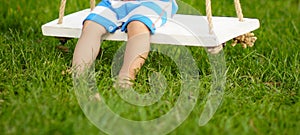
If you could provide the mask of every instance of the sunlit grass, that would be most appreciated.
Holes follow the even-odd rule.
[[[186,121],[170,134],[300,134],[300,104],[299,100],[300,78],[300,48],[299,44],[300,4],[298,0],[275,1],[259,0],[241,1],[245,17],[260,18],[261,28],[254,32],[258,37],[256,44],[253,48],[242,49],[240,46],[234,47],[227,46],[224,51],[228,70],[226,88],[222,103],[214,116],[208,124],[202,127],[197,126],[198,120],[203,108],[205,96],[209,91],[211,76],[210,66],[205,52],[202,48],[188,47],[192,53],[200,72],[201,89],[196,107]],[[70,52],[66,53],[61,51],[55,47],[60,44],[56,38],[41,36],[41,25],[58,17],[59,0],[49,1],[18,0],[20,1],[0,1],[0,14],[2,18],[0,22],[0,127],[0,134],[104,134],[88,121],[79,106],[73,90],[72,77],[66,71],[71,65],[72,55],[77,39],[70,40],[65,46],[69,47]],[[122,43],[106,41],[101,47],[103,51],[96,61],[97,81],[98,87],[108,90],[99,91],[107,98],[108,104],[118,113],[127,118],[140,120],[156,118],[165,113],[173,106],[178,94],[178,72],[170,59],[160,54],[151,53],[145,65],[139,74],[136,86],[146,82],[149,74],[156,70],[162,71],[168,81],[169,89],[163,97],[164,102],[158,103],[152,107],[142,108],[133,107],[126,103],[122,103],[120,98],[112,91],[111,68],[111,64],[114,54]],[[233,1],[213,1],[213,14],[220,16],[235,16]],[[68,0],[66,12],[69,13],[89,7],[89,1],[82,1]],[[199,10],[203,14],[205,10],[204,1],[192,0],[184,0]],[[120,101],[120,104],[116,104],[112,100]]]

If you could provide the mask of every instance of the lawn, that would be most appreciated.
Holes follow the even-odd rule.
[[[203,126],[198,127],[198,120],[205,102],[205,96],[209,91],[211,79],[211,73],[209,61],[203,48],[193,47],[188,47],[199,69],[200,80],[198,101],[194,109],[184,122],[169,134],[201,134],[242,135],[262,134],[295,135],[300,133],[300,34],[300,0],[294,0],[241,0],[244,16],[251,18],[258,18],[261,24],[260,28],[254,32],[258,38],[255,47],[244,49],[240,46],[232,47],[228,44],[224,49],[227,71],[226,87],[221,104],[209,123]],[[0,24],[0,134],[105,134],[94,125],[85,116],[78,103],[74,92],[72,76],[67,70],[71,67],[72,56],[77,39],[72,39],[65,44],[69,51],[62,51],[56,47],[61,44],[54,37],[44,37],[41,32],[41,25],[58,17],[59,0],[20,0],[16,1],[8,0],[0,0],[0,14],[2,18]],[[107,100],[107,104],[117,113],[123,117],[136,120],[147,120],[159,117],[173,107],[178,97],[180,89],[178,71],[175,64],[169,58],[155,52],[151,52],[149,58],[139,74],[137,79],[136,86],[141,86],[138,92],[143,93],[148,91],[148,85],[144,85],[147,80],[147,76],[154,71],[162,72],[168,82],[168,88],[161,101],[149,107],[139,107],[131,106],[120,99],[112,89],[111,69],[112,61],[114,55],[123,42],[105,41],[101,47],[102,51],[96,62],[97,84],[101,89],[100,93]],[[212,1],[213,14],[217,16],[235,16],[233,0]],[[67,0],[66,14],[89,7],[89,1]],[[204,14],[205,8],[204,0],[183,0]]]

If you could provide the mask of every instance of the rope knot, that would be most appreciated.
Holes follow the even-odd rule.
[[[247,33],[243,35],[241,35],[233,39],[233,41],[231,45],[234,46],[238,45],[236,44],[241,44],[243,48],[252,47],[253,47],[255,42],[257,39],[257,38],[254,33],[250,32],[248,33]]]

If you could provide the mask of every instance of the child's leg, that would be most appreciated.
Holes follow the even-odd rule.
[[[77,73],[82,73],[84,69],[89,68],[96,58],[99,52],[100,48],[101,37],[107,32],[105,28],[102,26],[94,22],[90,21],[85,21],[82,32],[81,36],[78,41],[74,52],[73,59],[72,63],[73,67]]]
[[[124,61],[121,69],[119,73],[119,81],[123,81],[118,83],[126,83],[130,85],[131,85],[130,81],[128,80],[134,80],[137,72],[141,68],[144,63],[146,58],[147,58],[150,48],[150,32],[148,28],[142,23],[138,21],[133,21],[128,24],[127,29],[128,39],[124,56]]]

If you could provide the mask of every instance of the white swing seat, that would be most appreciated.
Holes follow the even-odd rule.
[[[214,27],[212,35],[209,33],[209,29],[207,20],[205,16],[188,15],[176,14],[173,19],[169,19],[167,23],[162,27],[156,29],[156,33],[151,37],[151,43],[163,44],[178,45],[193,46],[212,47],[217,46],[238,36],[242,35],[259,28],[260,24],[258,19],[244,18],[243,22],[238,21],[238,18],[230,17],[212,17]],[[43,25],[42,28],[43,35],[48,36],[60,37],[73,38],[79,38],[81,34],[82,24],[83,21],[90,12],[90,9],[86,9],[65,16],[63,24],[57,24],[58,19],[52,21]],[[127,41],[127,34],[118,30],[115,33],[106,35],[104,40],[123,41]]]

